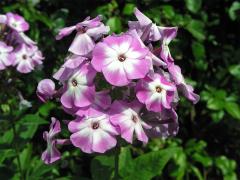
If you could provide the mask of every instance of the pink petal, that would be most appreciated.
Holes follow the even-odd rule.
[[[81,88],[79,86],[78,90],[75,91],[74,96],[74,105],[78,107],[84,107],[90,105],[94,100],[95,92],[95,88],[94,86],[86,87],[88,86]]]
[[[93,49],[95,45],[94,41],[85,33],[81,34],[82,33],[78,33],[72,43],[69,49],[69,51],[77,55],[86,55],[93,50]]]
[[[121,137],[127,141],[128,142],[132,144],[133,139],[134,127],[133,126],[127,129],[124,129],[126,130],[121,133]]]
[[[134,13],[138,20],[141,26],[146,26],[152,23],[152,21],[146,16],[142,13],[136,8],[134,9]]]
[[[147,143],[148,142],[148,138],[145,133],[141,125],[140,124],[135,126],[135,130],[137,137],[137,139],[143,142]]]
[[[93,144],[92,149],[94,152],[103,153],[108,150],[114,147],[115,147],[117,142],[115,138],[106,132],[102,130],[97,130],[97,131],[93,133]]]
[[[60,29],[58,35],[56,37],[57,40],[59,40],[66,36],[67,36],[73,32],[76,28],[76,26],[69,26],[71,27],[67,27]]]
[[[124,86],[128,84],[129,84],[130,81],[128,79],[126,74],[124,70],[123,64],[119,61],[115,61],[104,67],[103,68],[103,72],[104,76],[109,83],[116,86]]]
[[[99,72],[101,72],[103,67],[109,64],[114,61],[114,57],[118,58],[117,57],[117,54],[115,50],[111,48],[104,43],[99,42],[95,47],[93,51],[93,58],[91,62],[94,68]]]
[[[57,148],[55,146],[55,142],[54,145],[53,144],[50,150],[45,150],[42,154],[41,158],[44,162],[46,164],[50,164],[60,159],[61,157],[61,155]]]
[[[93,135],[90,129],[88,128],[84,128],[84,129],[75,133],[70,136],[70,139],[73,145],[76,147],[80,148],[83,152],[88,153],[92,153],[93,151],[92,152],[93,139]]]
[[[128,59],[123,62],[124,69],[127,75],[128,79],[137,79],[144,78],[149,71],[150,69],[150,61],[143,59],[140,60],[136,59]]]
[[[72,108],[73,106],[73,98],[71,92],[67,91],[61,96],[61,99],[60,99],[63,106],[67,108]]]

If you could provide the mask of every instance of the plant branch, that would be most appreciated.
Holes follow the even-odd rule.
[[[117,143],[115,150],[115,155],[114,160],[115,164],[114,171],[114,178],[112,179],[116,180],[120,179],[119,176],[119,157],[120,151],[120,147]]]

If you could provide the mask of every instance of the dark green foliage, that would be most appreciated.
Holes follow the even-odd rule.
[[[185,76],[201,96],[200,102],[194,106],[182,98],[178,110],[180,131],[177,137],[166,140],[154,139],[146,146],[139,144],[120,148],[119,173],[120,179],[136,179],[140,180],[157,179],[217,179],[234,180],[240,178],[240,50],[240,40],[239,36],[240,28],[240,3],[236,0],[183,0],[168,1],[150,0],[137,1],[133,0],[121,1],[61,0],[1,0],[0,5],[0,14],[12,11],[22,14],[30,24],[31,30],[27,33],[39,43],[40,48],[46,58],[42,69],[33,72],[27,75],[21,75],[11,68],[6,71],[0,71],[0,179],[55,179],[59,180],[78,179],[86,180],[88,179],[105,180],[114,178],[114,152],[112,151],[104,155],[88,155],[75,148],[68,146],[60,148],[62,155],[62,160],[51,166],[44,165],[40,159],[41,153],[47,147],[42,138],[43,131],[47,130],[50,122],[50,117],[55,116],[61,120],[72,119],[53,103],[41,104],[36,97],[35,92],[38,81],[44,78],[50,78],[55,71],[59,68],[65,57],[73,35],[59,42],[54,39],[59,28],[77,23],[89,15],[94,16],[102,13],[104,21],[111,27],[112,32],[119,33],[127,29],[127,20],[134,20],[133,9],[136,6],[158,24],[168,26],[179,26],[178,37],[171,43],[170,48],[176,64],[180,65]],[[32,103],[32,108],[20,107],[19,102],[18,92],[22,93],[23,97]],[[61,137],[69,137],[66,127],[62,122],[63,130]],[[98,86],[105,87],[104,83]],[[11,78],[11,82],[6,81]]]

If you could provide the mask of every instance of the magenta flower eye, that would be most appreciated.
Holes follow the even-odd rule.
[[[37,90],[38,97],[44,102],[50,99],[56,98],[65,112],[73,116],[75,119],[68,122],[68,129],[71,134],[68,141],[75,147],[86,153],[103,153],[115,147],[119,138],[121,138],[131,144],[136,140],[140,141],[145,144],[149,141],[151,137],[158,137],[165,138],[176,135],[178,131],[178,117],[176,111],[180,92],[189,100],[195,103],[199,100],[199,96],[193,92],[193,88],[186,83],[181,71],[180,67],[174,64],[174,60],[171,55],[169,45],[176,36],[177,32],[177,27],[163,27],[156,24],[135,7],[134,12],[137,20],[128,22],[129,27],[128,31],[117,34],[109,34],[110,28],[103,24],[101,16],[98,16],[92,19],[88,17],[75,25],[61,29],[55,39],[59,40],[75,31],[76,35],[68,49],[68,54],[63,65],[59,69],[53,76],[60,88],[56,91],[54,82],[49,79],[40,81]],[[53,121],[49,132],[45,132],[44,138],[47,142],[48,146],[43,156],[44,163],[51,163],[60,158],[60,152],[54,147],[59,141],[55,139],[55,127],[58,127],[58,123]],[[29,60],[32,55],[28,49],[30,47],[22,46],[15,55],[22,57],[27,56],[26,61],[20,61],[18,57],[15,64],[23,71],[29,71],[33,68]],[[7,54],[11,53],[12,49],[3,45],[6,50],[1,52]],[[0,62],[5,62],[6,58],[0,54]],[[155,44],[160,44],[160,46],[155,46]],[[54,122],[57,126],[53,126]]]
[[[74,87],[78,85],[78,83],[74,78],[72,81],[72,84]]]
[[[95,122],[92,124],[92,129],[98,129],[99,127],[99,123]]]
[[[156,92],[161,93],[162,89],[160,86],[157,86],[156,88]]]
[[[118,60],[121,62],[125,61],[126,59],[125,55],[123,54],[122,54],[118,56]]]
[[[133,115],[132,117],[132,121],[135,123],[137,123],[138,119],[137,116]]]

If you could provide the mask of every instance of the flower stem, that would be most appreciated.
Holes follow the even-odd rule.
[[[114,178],[112,179],[116,180],[120,179],[119,176],[119,157],[120,151],[120,147],[117,143],[115,150],[115,159],[114,157],[115,166],[114,171],[115,169],[114,174]]]
[[[20,158],[19,154],[19,150],[17,145],[14,141],[13,144],[15,150],[17,161],[18,168],[20,175],[20,179],[23,180],[24,180],[23,172],[22,170]],[[12,123],[12,126],[14,138],[15,142],[17,139],[17,134],[14,120]]]

